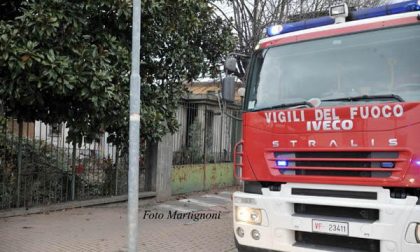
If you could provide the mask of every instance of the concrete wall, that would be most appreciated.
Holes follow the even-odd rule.
[[[233,175],[233,163],[217,163],[215,164],[209,164],[185,165],[173,166],[171,177],[171,183],[172,195],[192,192],[196,191],[200,191],[217,188],[235,185],[236,181]]]

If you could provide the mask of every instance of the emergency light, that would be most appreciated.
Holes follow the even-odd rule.
[[[272,36],[277,35],[281,33],[283,29],[283,26],[281,25],[275,25],[268,27],[266,32],[268,36]]]
[[[288,162],[285,160],[277,160],[276,162],[277,166],[282,167],[287,167],[288,166]]]
[[[381,162],[380,164],[381,168],[394,168],[395,165],[394,162]]]
[[[350,12],[346,4],[335,5],[329,8],[330,16],[326,17],[322,17],[296,22],[288,23],[281,25],[275,25],[271,26],[266,29],[266,35],[269,37],[301,30],[317,27],[333,24],[336,22],[336,18],[339,17],[338,22],[343,22],[346,18],[349,20],[359,20],[376,17],[401,13],[416,11],[420,11],[420,0],[412,0],[403,2],[385,5],[377,7],[362,9]]]
[[[277,25],[271,26],[266,29],[267,36],[271,37],[277,35],[306,29],[333,24],[334,24],[335,20],[331,17],[319,17],[321,18],[316,18],[297,22],[282,24],[284,25]]]

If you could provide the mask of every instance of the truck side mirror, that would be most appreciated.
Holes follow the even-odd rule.
[[[228,57],[225,62],[224,64],[225,70],[231,71],[232,72],[236,72],[237,68],[237,60],[233,57]]]
[[[233,76],[226,76],[222,81],[222,99],[228,102],[234,102],[235,98],[235,77]]]

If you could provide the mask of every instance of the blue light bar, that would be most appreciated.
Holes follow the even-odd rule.
[[[418,166],[420,166],[420,160],[415,161],[415,164]]]
[[[288,161],[284,160],[277,160],[276,162],[277,166],[282,167],[283,167],[283,168],[288,166]]]
[[[395,165],[394,162],[382,162],[380,163],[381,167],[382,168],[394,168]]]
[[[408,1],[392,4],[390,4],[382,6],[372,8],[362,9],[356,11],[352,11],[350,14],[350,18],[353,20],[357,20],[370,18],[382,16],[402,13],[415,11],[419,11],[420,9],[420,5],[419,1],[415,0],[410,0],[412,1]]]
[[[283,32],[286,33],[306,29],[332,24],[334,23],[334,19],[333,18],[328,16],[329,17],[323,17],[312,19],[296,22],[283,25]]]
[[[333,24],[334,24],[334,20],[332,17],[326,16],[328,17],[322,17],[311,19],[296,22],[283,24],[284,25],[276,25],[268,27],[266,33],[269,37],[281,34],[288,33],[301,30],[317,27]]]
[[[358,20],[389,15],[408,12],[416,11],[420,11],[420,0],[410,0],[412,1],[407,1],[393,4],[389,4],[382,6],[370,8],[362,9],[350,12],[349,15],[348,20]],[[266,36],[271,37],[277,35],[303,30],[311,28],[324,26],[336,23],[333,17],[328,16],[326,17],[321,17],[302,21],[271,26],[266,29]]]

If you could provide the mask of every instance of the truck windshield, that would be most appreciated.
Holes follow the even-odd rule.
[[[407,26],[359,33],[296,43],[260,50],[254,56],[254,65],[250,79],[249,94],[247,100],[247,110],[259,110],[276,106],[307,101],[312,98],[322,99],[321,107],[348,103],[357,101],[350,99],[340,99],[345,97],[372,96],[377,97],[395,95],[406,101],[420,101],[420,25]],[[360,99],[356,102],[381,102],[381,99]],[[391,99],[383,99],[389,102]]]

